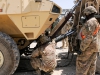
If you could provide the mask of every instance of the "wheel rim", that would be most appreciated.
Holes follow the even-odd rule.
[[[0,52],[0,68],[1,68],[4,62],[4,57],[1,51]]]

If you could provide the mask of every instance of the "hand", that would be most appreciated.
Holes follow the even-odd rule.
[[[80,49],[75,51],[78,55],[80,55],[82,54],[82,52]]]

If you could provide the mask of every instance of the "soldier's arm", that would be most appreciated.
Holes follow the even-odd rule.
[[[34,58],[39,56],[39,49],[38,48],[32,52],[32,57]]]

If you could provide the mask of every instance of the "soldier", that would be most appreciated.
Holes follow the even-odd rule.
[[[40,36],[38,40],[39,40],[38,43],[43,45],[41,46],[32,52],[31,60],[31,64],[34,69],[35,69],[38,74],[38,75],[42,75],[40,74],[45,75],[52,75],[50,73],[55,69],[57,62],[56,61],[55,48],[55,42],[49,42],[50,40],[48,37],[43,34],[43,35]],[[42,70],[42,74],[41,72]],[[43,74],[44,73],[46,74]]]
[[[61,29],[61,34],[65,34],[67,31],[71,29],[73,24],[72,21],[68,21],[65,26]],[[68,38],[66,38],[62,40],[62,48],[66,48],[68,45]]]
[[[83,12],[86,18],[86,20],[83,26],[80,31],[79,36],[80,34],[81,38],[80,48],[82,52],[83,53],[77,56],[76,69],[76,75],[95,75],[96,65],[97,56],[98,50],[98,41],[97,36],[98,38],[98,32],[100,27],[98,22],[96,18],[94,16],[97,12],[97,11],[93,6],[89,6],[85,8]]]
[[[66,48],[67,46],[67,40],[69,39],[66,38],[62,40],[62,48]],[[61,34],[65,34],[67,30],[67,23],[61,30]]]

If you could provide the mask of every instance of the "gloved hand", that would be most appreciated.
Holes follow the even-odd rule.
[[[83,52],[79,49],[80,50],[75,50],[75,52],[79,55],[83,54],[81,53]]]

